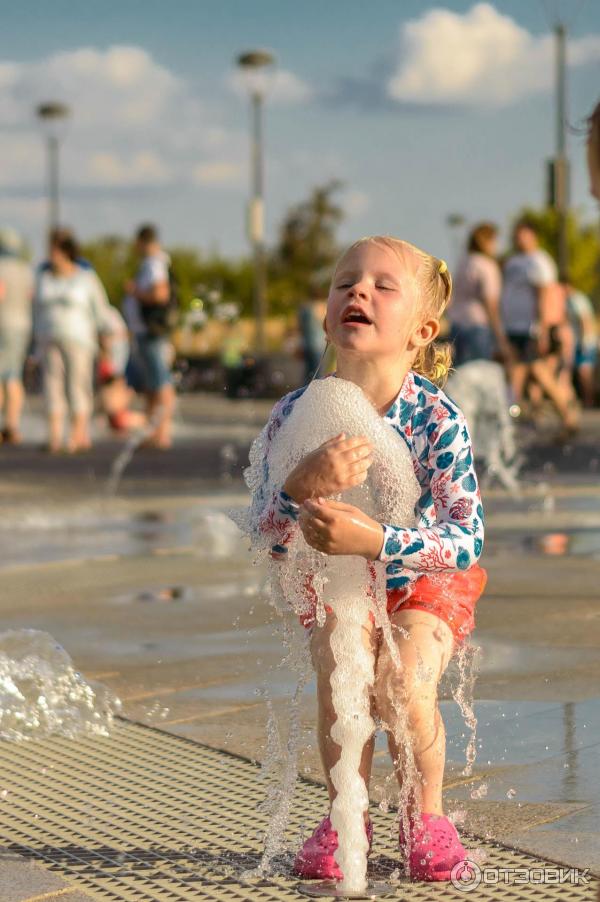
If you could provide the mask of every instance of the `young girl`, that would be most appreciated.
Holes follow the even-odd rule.
[[[338,435],[304,457],[270,499],[258,495],[258,530],[273,542],[272,556],[281,559],[295,530],[301,529],[307,544],[329,555],[358,555],[386,563],[388,613],[402,667],[399,671],[385,642],[371,619],[363,625],[363,637],[375,654],[374,712],[388,730],[390,750],[400,787],[406,771],[403,748],[395,739],[407,729],[418,777],[409,799],[409,837],[400,830],[400,844],[407,849],[411,879],[449,880],[452,868],[467,856],[454,826],[443,813],[442,791],[445,757],[445,733],[437,702],[437,685],[456,648],[474,628],[474,607],[485,585],[485,572],[476,564],[483,546],[483,516],[469,436],[462,412],[439,389],[449,367],[449,351],[434,345],[451,292],[451,278],[444,262],[401,240],[388,237],[370,237],[352,244],[337,264],[330,290],[324,329],[337,354],[336,376],[356,383],[407,444],[422,493],[415,509],[418,526],[378,523],[353,506],[327,498],[365,481],[373,451],[366,438]],[[302,619],[311,632],[311,652],[317,678],[319,744],[330,800],[336,796],[329,775],[341,752],[329,735],[336,716],[331,701],[330,675],[335,666],[329,640],[334,623],[334,614],[328,611],[324,626],[316,625],[314,613]],[[342,878],[334,856],[338,839],[327,816],[297,854],[294,872],[306,878]],[[265,434],[267,444],[262,470],[268,475],[269,449],[304,388],[285,396],[274,408]],[[368,787],[374,747],[374,737],[364,746],[361,773]],[[366,819],[365,827],[371,840],[372,826]]]

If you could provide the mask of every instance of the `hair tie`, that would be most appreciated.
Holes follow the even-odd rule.
[[[444,259],[440,259],[439,266],[439,274],[441,275],[446,272],[448,268],[446,263]]]

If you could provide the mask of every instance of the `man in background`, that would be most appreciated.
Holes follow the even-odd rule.
[[[148,418],[154,429],[146,444],[155,448],[168,449],[172,442],[172,421],[175,397],[171,374],[172,349],[170,338],[171,287],[169,273],[169,256],[162,251],[157,230],[152,224],[141,226],[136,235],[135,248],[140,260],[135,279],[127,283],[123,311],[129,327],[135,338],[135,347],[142,374],[143,388],[147,398]]]

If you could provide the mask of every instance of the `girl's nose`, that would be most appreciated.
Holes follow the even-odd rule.
[[[348,297],[358,297],[365,298],[367,295],[367,289],[365,283],[356,283],[351,286],[348,292]]]

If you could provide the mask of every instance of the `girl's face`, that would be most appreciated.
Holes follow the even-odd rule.
[[[390,249],[374,243],[365,243],[353,249],[341,260],[332,282],[327,305],[326,328],[328,338],[338,350],[353,355],[376,356],[397,356],[408,350],[413,350],[412,342],[419,330],[418,303],[418,287],[410,261],[404,262]]]

